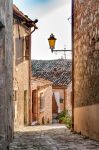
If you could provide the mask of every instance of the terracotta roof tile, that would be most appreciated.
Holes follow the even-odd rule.
[[[34,25],[35,29],[38,29],[34,21],[30,19],[27,15],[23,14],[24,13],[20,11],[17,6],[13,4],[13,15],[18,17],[19,18],[23,21],[24,21],[24,24],[30,27],[33,27]]]
[[[36,85],[37,87],[41,87],[47,85],[52,85],[52,82],[48,80],[46,80],[42,78],[36,77],[32,77],[32,83],[31,81],[32,85]]]
[[[59,60],[32,60],[32,76],[36,77],[40,77],[48,80],[54,83],[53,84],[53,85],[64,86],[66,86],[66,88],[71,81],[72,77],[72,71],[71,73],[72,68],[72,64],[71,60],[57,59]]]

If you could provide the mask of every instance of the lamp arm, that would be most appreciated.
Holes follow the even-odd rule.
[[[71,52],[73,50],[57,50],[51,49],[52,52],[67,52],[65,51]]]

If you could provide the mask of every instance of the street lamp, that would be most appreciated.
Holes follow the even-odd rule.
[[[65,50],[67,49],[61,50],[55,50],[55,45],[56,41],[57,40],[53,34],[52,33],[48,39],[49,44],[52,54],[54,51],[57,52],[62,52],[65,51],[63,52],[69,51],[73,51],[71,50]]]

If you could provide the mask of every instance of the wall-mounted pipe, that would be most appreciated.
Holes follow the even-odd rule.
[[[71,34],[72,38],[72,130],[74,130],[74,0],[72,0],[72,11],[71,9],[72,17],[72,25],[71,23],[72,30],[72,34],[71,32],[72,36]]]

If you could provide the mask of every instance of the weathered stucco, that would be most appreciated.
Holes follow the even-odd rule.
[[[98,117],[97,113],[99,110],[99,104],[95,104],[95,105],[80,107],[82,108],[75,108],[75,117],[76,115],[75,120],[75,130],[78,132],[84,133],[83,134],[91,137],[97,140],[99,140],[99,115]]]
[[[32,77],[31,86],[31,90],[32,106],[31,108],[32,112],[31,110],[32,114],[32,118],[31,123],[36,121],[40,124],[47,124],[52,123],[52,82],[48,81],[50,80],[46,80],[42,78],[40,78]],[[43,104],[43,108],[42,106]]]
[[[25,54],[26,48],[25,44],[26,45],[25,37],[31,32],[31,29],[28,29],[26,32],[26,27],[20,24],[18,24],[18,22],[14,17],[14,26],[13,24],[14,33],[13,31],[14,36],[13,41],[14,39],[14,56],[13,63],[14,69],[13,69],[14,93],[14,124],[15,128],[26,125],[29,125],[29,102],[30,98],[29,93],[30,86],[29,88],[30,82],[30,77],[29,79],[30,73],[30,66],[29,68],[30,55],[28,59],[26,59]],[[18,31],[18,27],[19,25],[19,29]],[[20,34],[20,38],[19,36]]]
[[[11,141],[13,134],[13,114],[12,110],[13,106],[12,102],[13,90],[13,54],[12,43],[13,45],[12,34],[13,33],[12,26],[12,0],[0,0],[0,22],[3,24],[4,28],[1,28],[0,26],[0,150],[6,150],[10,141]]]
[[[99,84],[99,1],[97,0],[75,0],[74,3],[74,108],[74,129],[77,131],[81,132],[81,133],[91,137],[91,138],[98,139],[99,141],[99,127],[98,129],[99,123],[99,119],[95,116],[98,116],[99,112]]]
[[[67,109],[70,116],[72,116],[72,83],[70,83],[67,88],[66,91],[66,109]]]
[[[38,123],[41,124],[47,124],[52,123],[52,86],[50,85],[42,89],[39,89],[38,94]],[[45,105],[43,110],[40,110],[40,94],[43,93],[45,101],[45,104],[43,105]]]

